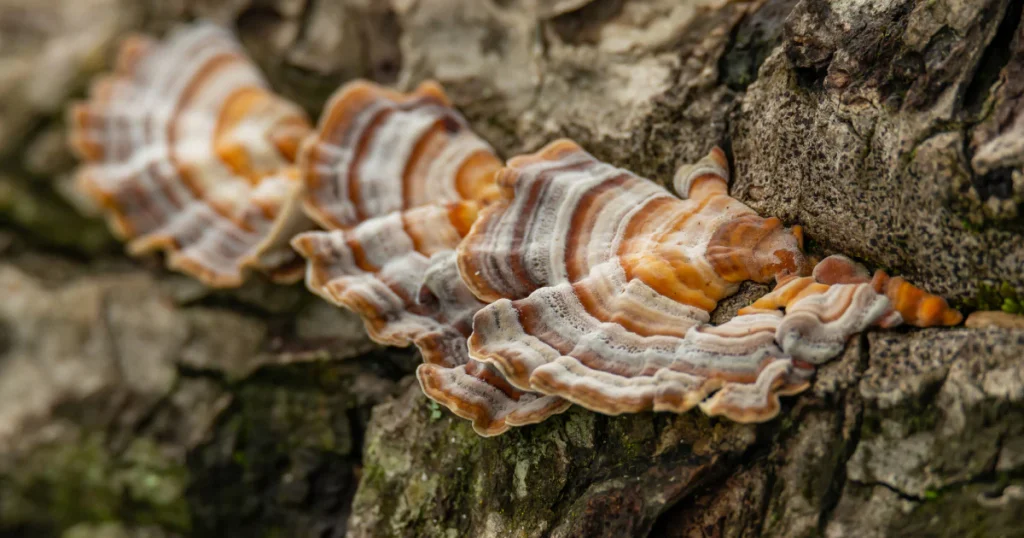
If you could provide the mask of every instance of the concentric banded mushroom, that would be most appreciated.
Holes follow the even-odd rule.
[[[203,23],[174,34],[164,44],[133,37],[122,48],[115,74],[96,83],[89,101],[72,109],[71,141],[84,161],[78,183],[108,211],[115,231],[129,239],[131,252],[165,249],[170,264],[213,286],[238,286],[250,266],[285,280],[295,277],[294,250],[307,260],[306,284],[315,294],[359,314],[374,341],[397,346],[417,345],[425,360],[416,373],[425,394],[472,422],[480,435],[496,435],[514,426],[539,422],[574,403],[608,414],[653,410],[683,412],[698,405],[706,413],[745,422],[769,420],[779,412],[779,397],[805,390],[816,367],[841,353],[849,337],[872,326],[956,324],[962,317],[943,300],[880,271],[874,275],[848,258],[834,255],[815,265],[802,252],[802,231],[765,217],[728,195],[728,164],[718,147],[696,164],[680,168],[672,181],[678,196],[651,181],[598,160],[570,140],[559,140],[533,154],[513,157],[505,167],[486,142],[475,135],[436,83],[426,82],[407,95],[360,80],[346,85],[333,96],[312,133],[298,108],[273,94],[228,33]],[[745,280],[776,284],[775,289],[720,326],[709,325],[710,313]],[[304,232],[316,222],[326,230]]]
[[[168,264],[216,288],[240,285],[249,267],[264,271],[281,281],[294,281],[302,274],[295,255],[287,246],[292,235],[311,226],[295,203],[299,174],[292,164],[299,143],[310,130],[304,114],[296,105],[272,93],[259,72],[228,32],[210,24],[200,24],[176,31],[162,44],[137,35],[123,42],[114,73],[94,82],[88,101],[74,105],[69,118],[71,145],[84,162],[76,176],[77,184],[106,210],[114,232],[128,241],[131,253],[165,250]]]
[[[417,345],[425,359],[417,374],[426,393],[462,416],[473,421],[476,430],[485,435],[499,434],[511,426],[537,422],[570,406],[565,400],[521,391],[510,385],[493,367],[470,360],[466,347],[473,316],[483,304],[464,286],[455,264],[454,250],[476,220],[479,209],[497,196],[493,178],[501,163],[489,146],[473,133],[436,84],[425,83],[408,96],[362,81],[345,86],[331,99],[314,136],[304,144],[300,159],[307,191],[303,202],[308,213],[330,231],[305,232],[294,239],[293,247],[308,260],[307,287],[322,297],[359,314],[373,340],[393,346]]]

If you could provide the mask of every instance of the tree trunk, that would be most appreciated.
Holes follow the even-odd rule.
[[[762,425],[741,425],[692,413],[605,416],[578,409],[489,440],[425,398],[410,375],[418,360],[412,351],[382,348],[369,341],[356,318],[314,298],[300,286],[280,287],[255,279],[240,290],[216,293],[160,268],[160,260],[129,261],[99,220],[81,216],[66,179],[74,163],[64,146],[63,109],[110,60],[114,44],[129,30],[164,31],[177,21],[206,16],[234,26],[279,90],[316,114],[329,94],[344,80],[363,76],[408,89],[425,78],[439,79],[479,133],[507,157],[537,148],[556,137],[571,137],[597,157],[666,183],[675,167],[721,144],[733,164],[732,193],[758,211],[805,227],[811,254],[843,253],[895,272],[968,310],[1021,310],[1024,290],[1024,28],[1019,0],[389,0],[0,0],[0,535],[84,537],[250,536],[347,536],[357,537],[1024,536],[1024,317],[977,316],[969,328],[873,331],[853,339],[842,356],[820,370],[811,390],[786,400],[780,418]],[[715,314],[723,319],[740,304],[732,300]],[[765,291],[751,285],[743,298]]]

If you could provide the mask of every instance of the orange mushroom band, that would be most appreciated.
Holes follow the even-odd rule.
[[[167,253],[167,264],[213,287],[240,286],[248,269],[262,270],[281,282],[300,279],[303,268],[287,244],[292,235],[312,226],[297,204],[298,172],[293,163],[299,143],[310,132],[308,121],[299,107],[273,94],[261,75],[229,32],[209,24],[200,24],[173,32],[162,44],[140,36],[128,38],[121,47],[114,73],[96,80],[91,89],[88,101],[72,106],[69,119],[71,146],[83,162],[76,175],[76,184],[106,211],[115,234],[130,241],[127,249],[134,255],[161,249]]]
[[[837,255],[814,265],[802,251],[802,231],[762,217],[728,194],[728,164],[718,148],[696,164],[680,168],[673,181],[676,195],[651,181],[598,160],[569,140],[556,141],[539,151],[502,162],[453,107],[438,85],[429,81],[407,95],[360,80],[344,86],[331,98],[314,130],[296,106],[274,95],[229,33],[204,23],[174,33],[163,44],[132,37],[122,48],[115,74],[96,83],[89,101],[72,109],[71,143],[84,161],[77,183],[107,210],[114,230],[128,239],[131,253],[164,249],[169,264],[212,286],[236,286],[252,268],[282,280],[296,278],[304,258],[307,288],[330,302],[358,313],[372,339],[391,346],[417,345],[424,359],[416,374],[426,395],[469,420],[480,435],[497,435],[515,426],[537,423],[576,404],[608,414],[653,410],[683,412],[693,408],[746,423],[769,420],[779,412],[779,397],[806,389],[816,367],[840,354],[850,336],[874,326],[957,324],[962,317],[941,298]],[[776,284],[775,289],[720,326],[710,325],[710,312],[748,280]]]

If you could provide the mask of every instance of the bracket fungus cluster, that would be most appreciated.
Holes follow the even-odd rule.
[[[480,435],[498,435],[512,426],[536,423],[575,404],[607,414],[652,410],[684,412],[694,407],[738,421],[765,421],[778,414],[780,396],[805,390],[816,367],[840,354],[849,336],[874,326],[957,324],[962,317],[942,299],[837,255],[815,263],[802,252],[802,230],[762,216],[728,194],[728,166],[721,149],[675,174],[675,195],[656,183],[600,161],[569,140],[557,140],[537,152],[502,161],[453,108],[438,85],[428,82],[407,95],[359,80],[338,90],[313,129],[297,107],[273,93],[230,35],[212,25],[200,24],[172,34],[164,44],[133,37],[123,45],[114,75],[98,80],[88,101],[73,108],[70,141],[83,161],[78,184],[109,212],[114,230],[128,240],[131,253],[165,249],[169,265],[215,287],[238,286],[251,268],[287,282],[304,261],[307,288],[328,301],[358,313],[375,341],[396,346],[417,345],[424,359],[416,374],[426,395],[471,421]],[[724,324],[710,325],[710,312],[745,281],[776,282],[776,288]]]
[[[234,287],[243,283],[245,269],[258,268],[280,281],[296,281],[301,275],[301,264],[287,246],[287,237],[311,226],[294,199],[300,183],[293,161],[299,144],[309,133],[309,122],[300,107],[272,93],[263,77],[230,33],[213,25],[203,24],[175,32],[163,44],[138,35],[127,39],[121,46],[114,73],[93,82],[88,101],[72,106],[69,116],[71,146],[84,162],[75,176],[77,185],[108,212],[112,228],[118,236],[130,240],[129,249],[134,255],[160,249],[166,252],[168,266],[195,276],[211,286]]]

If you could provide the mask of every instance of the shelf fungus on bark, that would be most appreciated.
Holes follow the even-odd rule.
[[[475,134],[436,83],[426,82],[407,95],[362,80],[345,85],[332,97],[314,130],[295,106],[274,95],[228,33],[201,23],[160,44],[136,37],[123,46],[115,74],[96,83],[89,101],[72,109],[71,141],[84,160],[78,183],[109,211],[114,230],[129,239],[132,252],[166,249],[169,263],[214,286],[239,285],[250,266],[283,278],[295,276],[294,251],[306,260],[306,284],[313,293],[359,314],[372,338],[387,345],[419,347],[424,359],[416,374],[425,393],[472,423],[481,435],[497,435],[514,426],[536,423],[575,404],[608,414],[653,410],[681,412],[694,408],[742,422],[766,421],[779,413],[779,397],[806,389],[816,367],[841,353],[849,337],[872,326],[957,324],[962,317],[942,300],[881,271],[873,275],[850,259],[834,255],[814,265],[802,251],[802,230],[762,216],[728,194],[728,165],[721,149],[676,173],[673,194],[656,183],[596,159],[570,140],[559,140],[532,154],[514,157],[504,166],[489,145]],[[745,281],[776,282],[776,288],[722,325],[710,325],[710,312]]]
[[[134,254],[157,250],[167,251],[167,264],[215,287],[238,286],[249,268],[265,271],[277,280],[294,281],[301,276],[302,265],[287,243],[291,236],[311,225],[294,200],[300,182],[293,161],[298,145],[310,129],[304,113],[295,105],[272,93],[258,70],[229,32],[210,24],[199,24],[178,30],[161,43],[136,35],[122,43],[114,72],[95,81],[87,101],[72,106],[69,117],[71,146],[84,162],[76,174],[76,184],[106,211],[115,234],[129,240],[129,251]]]
[[[462,417],[472,420],[476,430],[485,436],[501,433],[511,426],[538,422],[569,407],[568,401],[519,390],[510,385],[494,367],[470,360],[466,346],[474,314],[484,304],[472,295],[459,276],[454,250],[477,218],[479,209],[497,196],[493,178],[501,163],[491,148],[471,131],[436,84],[426,83],[407,96],[370,83],[359,81],[343,87],[330,101],[313,136],[303,146],[299,162],[306,189],[303,199],[306,212],[329,231],[306,232],[294,238],[293,247],[308,260],[307,287],[322,297],[359,314],[374,341],[397,346],[417,345],[425,359],[417,373],[424,391]]]
[[[347,228],[371,218],[438,202],[469,200],[485,203],[494,198],[493,174],[501,167],[501,161],[486,142],[473,133],[462,116],[454,110],[440,86],[432,82],[423,83],[411,94],[404,94],[364,81],[355,81],[339,89],[326,105],[315,134],[303,144],[299,161],[306,188],[303,200],[306,212],[326,229]]]
[[[811,326],[790,328],[792,317],[776,311],[739,316],[720,326],[709,326],[709,312],[745,280],[767,281],[805,273],[811,268],[800,247],[800,229],[785,229],[777,219],[764,219],[727,194],[727,164],[717,148],[696,165],[680,170],[675,182],[681,199],[651,181],[597,160],[572,142],[562,139],[531,155],[513,158],[497,177],[503,199],[485,210],[458,250],[460,269],[474,295],[490,302],[475,315],[469,346],[471,357],[496,366],[514,387],[562,397],[591,409],[610,414],[648,410],[683,412],[699,404],[705,412],[741,421],[764,421],[778,412],[778,395],[802,391],[814,369],[811,362],[787,353],[776,338],[780,330],[857,332],[867,327],[886,303],[869,288],[870,297],[843,305],[864,310],[850,315],[859,322],[834,328],[833,320],[822,316]]]
[[[900,313],[927,311],[932,314],[913,318],[921,324],[956,323],[960,318],[941,299],[899,286],[901,295],[922,299],[895,304],[901,311],[891,310],[889,298],[867,277],[828,281],[840,268],[851,274],[862,269],[841,258],[828,258],[818,272],[824,282],[805,276],[812,268],[801,250],[800,228],[785,229],[776,218],[762,218],[727,194],[727,163],[717,148],[696,165],[681,169],[674,180],[680,199],[652,182],[596,160],[571,141],[556,141],[535,154],[513,158],[496,178],[503,198],[485,210],[458,248],[460,271],[474,295],[490,303],[475,315],[469,347],[471,357],[496,366],[517,388],[558,396],[609,415],[650,409],[683,412],[698,404],[706,413],[743,421],[766,421],[778,412],[778,396],[803,390],[815,366],[839,354],[848,337],[877,323],[891,325],[900,321]],[[745,280],[780,282],[776,292],[723,325],[708,326],[709,312]],[[804,285],[803,293],[786,294],[797,283]]]
[[[891,325],[902,320],[856,264],[841,258],[829,258],[815,270],[822,282],[803,276],[813,268],[802,252],[800,228],[786,229],[776,218],[763,219],[727,194],[727,166],[720,150],[676,175],[680,199],[652,182],[597,160],[573,143],[563,139],[534,154],[514,158],[494,176],[494,188],[481,188],[487,197],[409,208],[413,203],[392,200],[393,214],[366,220],[349,229],[302,234],[293,244],[310,262],[308,285],[331,301],[360,312],[376,340],[396,345],[417,344],[425,358],[417,373],[426,394],[473,422],[481,435],[499,434],[511,426],[536,422],[575,403],[610,415],[651,409],[682,412],[698,405],[707,413],[742,421],[764,421],[778,414],[780,396],[805,389],[815,367],[840,353],[848,337],[875,324]],[[781,283],[775,293],[722,326],[709,326],[709,312],[744,280],[773,281]],[[370,152],[387,138],[370,131],[348,141]],[[355,214],[350,197],[333,198],[336,214]],[[341,172],[330,181],[352,184]]]

